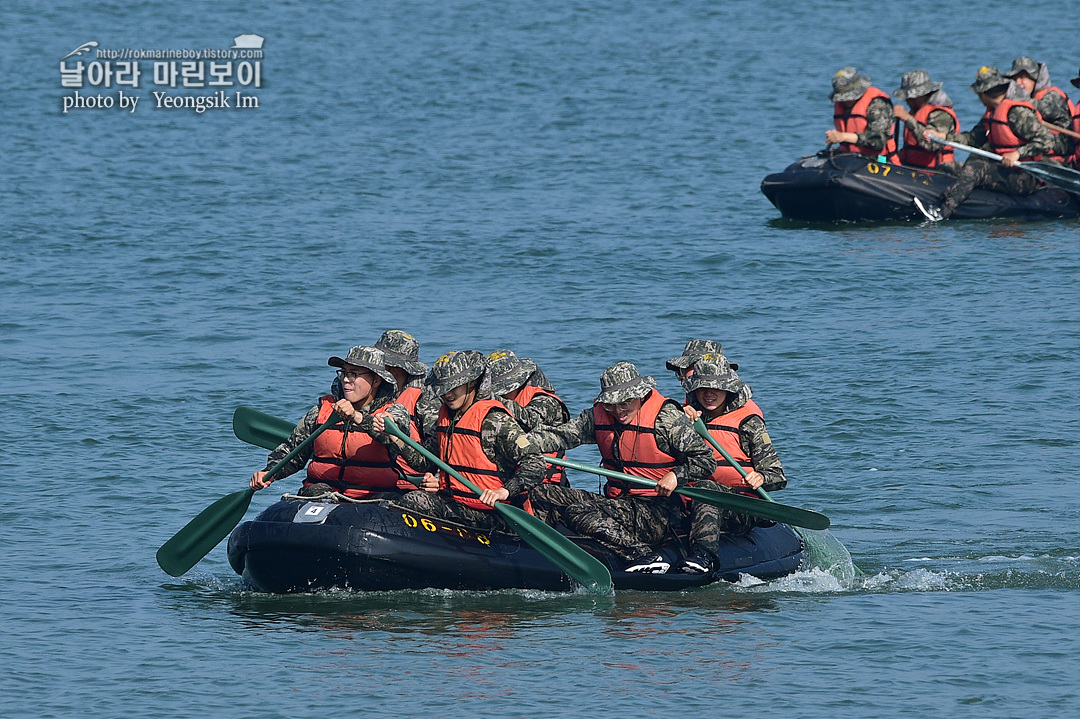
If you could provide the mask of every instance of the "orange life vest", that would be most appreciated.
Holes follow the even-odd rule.
[[[739,428],[745,419],[750,416],[764,417],[761,411],[753,400],[748,400],[743,406],[709,420],[705,424],[710,434],[747,472],[755,470],[750,457],[743,450],[740,439]],[[713,450],[714,456],[717,461],[717,468],[709,478],[726,486],[738,488],[750,494],[755,494],[743,477],[714,447]]]
[[[834,124],[836,129],[842,132],[849,132],[857,134],[865,131],[868,125],[867,112],[870,102],[877,98],[885,99],[892,106],[892,101],[889,95],[877,88],[871,86],[866,91],[854,104],[850,110],[846,109],[843,103],[834,103]],[[862,146],[851,143],[841,143],[840,148],[845,151],[868,155],[875,157],[881,155],[885,156],[887,162],[898,163],[896,140],[889,137],[883,149],[879,150],[870,147]]]
[[[1039,120],[1043,119],[1041,115],[1035,108],[1032,102],[1005,99],[991,112],[988,108],[983,118],[989,125],[989,141],[993,152],[1003,155],[1016,150],[1029,143],[1013,132],[1008,122],[1008,113],[1015,106],[1025,107],[1035,112]],[[1032,161],[1044,159],[1042,155],[1026,158],[1021,161]]]
[[[410,422],[409,435],[415,441],[420,442],[421,438],[418,430],[419,422],[414,410],[422,392],[421,388],[409,387],[401,392],[396,399],[396,403],[403,405],[410,415]],[[415,476],[422,474],[410,466],[405,460],[403,455],[399,454],[397,460],[397,465],[402,473]],[[398,487],[404,490],[416,489],[415,485],[404,479]]]
[[[940,145],[937,151],[926,150],[918,145],[918,140],[914,132],[905,125],[904,136],[904,145],[898,154],[901,164],[917,167],[933,168],[943,163],[956,161],[953,148]],[[952,108],[944,106],[926,104],[913,114],[914,121],[926,126],[930,113],[936,110],[946,111],[954,120],[954,133],[960,133],[960,125],[956,114]]]
[[[376,492],[384,492],[399,489],[400,476],[387,448],[367,433],[356,428],[348,428],[344,420],[340,420],[324,431],[312,442],[313,454],[307,468],[307,477],[303,486],[319,483],[325,483],[349,497],[359,499],[367,498]],[[323,423],[330,417],[335,400],[330,394],[320,398],[319,423]]]
[[[1072,118],[1071,127],[1072,131],[1080,133],[1080,105],[1074,105],[1074,110],[1072,114]],[[1070,164],[1075,168],[1080,166],[1080,139],[1075,144],[1074,152],[1070,159]]]
[[[437,426],[439,453],[441,459],[482,490],[503,488],[503,479],[497,464],[486,456],[481,443],[481,426],[487,415],[493,411],[507,412],[498,400],[476,400],[458,421],[451,431],[449,411],[444,403],[440,408]],[[454,499],[465,506],[487,511],[495,509],[480,501],[477,495],[456,479],[441,470],[440,475],[442,487],[448,487]]]
[[[1033,96],[1035,100],[1040,100],[1049,92],[1056,92],[1064,98],[1067,104],[1070,117],[1072,118],[1074,125],[1077,112],[1077,107],[1069,98],[1065,92],[1055,86],[1051,86],[1038,91]],[[1046,157],[1063,162],[1067,161],[1065,157],[1054,152]],[[1053,135],[1060,135],[1059,131],[1048,128]]]
[[[535,386],[528,385],[522,387],[514,400],[520,407],[526,407],[537,394],[551,396],[560,402],[565,410],[565,405],[559,397],[552,392]],[[569,486],[564,468],[556,465],[547,465],[544,483],[549,483]],[[565,458],[565,450],[549,453],[544,453],[544,456],[560,458]]]
[[[656,442],[655,425],[660,409],[667,403],[678,406],[672,401],[653,389],[644,401],[630,424],[620,424],[599,403],[593,406],[595,439],[602,457],[603,467],[628,474],[659,480],[678,465],[675,458],[660,450]],[[628,484],[618,479],[608,479],[604,488],[604,494],[609,497],[618,497],[628,494],[636,496],[658,496],[655,488]],[[616,440],[618,444],[618,460],[613,450]]]

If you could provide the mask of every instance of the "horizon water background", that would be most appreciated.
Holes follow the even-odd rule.
[[[336,8],[287,3],[231,10],[216,3],[7,3],[0,11],[0,155],[6,159],[0,190],[0,393],[3,468],[11,501],[0,512],[4,716],[78,717],[503,716],[923,716],[982,717],[1075,716],[1080,710],[1080,495],[1076,481],[1080,352],[1080,235],[1076,221],[821,226],[786,222],[758,191],[761,178],[824,146],[831,74],[852,63],[889,92],[917,66],[946,83],[965,128],[982,112],[968,86],[980,64],[1007,67],[1021,53],[1045,62],[1063,89],[1080,65],[1066,4],[987,2],[959,17],[909,0],[884,5],[752,3],[373,3]],[[754,390],[790,480],[779,501],[824,511],[864,575],[850,584],[814,570],[766,584],[750,581],[679,594],[621,592],[605,599],[578,594],[427,592],[274,596],[248,591],[227,565],[223,544],[182,579],[168,578],[153,561],[157,547],[213,500],[241,488],[266,455],[234,438],[229,420],[239,403],[297,420],[333,379],[325,359],[394,327],[414,333],[427,363],[449,350],[509,348],[537,360],[575,414],[590,403],[605,367],[626,358],[677,394],[665,364],[691,336],[718,339]],[[259,109],[195,111],[154,109],[147,61],[137,110],[62,111],[58,59],[88,40],[107,48],[225,48],[242,32],[266,37]],[[275,498],[267,491],[255,497],[249,518]]]

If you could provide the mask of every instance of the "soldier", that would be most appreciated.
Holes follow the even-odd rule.
[[[535,450],[548,452],[569,449],[585,443],[597,443],[606,468],[659,481],[652,489],[608,479],[602,497],[586,491],[543,483],[530,493],[536,515],[553,526],[560,522],[577,533],[595,538],[626,560],[625,572],[665,573],[671,564],[650,546],[661,542],[678,507],[670,495],[676,488],[709,476],[717,467],[711,451],[695,431],[678,405],[657,392],[655,378],[641,376],[633,363],[620,362],[608,368],[600,379],[601,391],[593,406],[561,426],[534,430],[526,437]]]
[[[737,375],[726,358],[718,354],[706,354],[696,362],[693,374],[687,378],[686,388],[692,399],[690,405],[684,408],[691,420],[702,419],[711,435],[748,472],[745,478],[715,449],[716,469],[708,478],[697,481],[694,487],[739,492],[755,496],[754,489],[764,486],[767,491],[781,490],[786,486],[786,478],[767,431],[761,410],[751,398],[751,390]],[[719,547],[720,534],[741,535],[756,526],[770,524],[750,516],[727,511],[705,503],[691,502],[691,548],[681,571],[688,573],[709,573],[713,568]]]
[[[1044,121],[1059,127],[1070,128],[1076,108],[1063,90],[1051,84],[1047,67],[1028,57],[1020,57],[1013,61],[1011,71],[1003,76],[1011,79],[1019,92],[1013,92],[1014,88],[1010,87],[1009,99],[1031,100]],[[1060,161],[1073,153],[1073,140],[1063,134],[1050,130],[1054,137],[1055,146],[1050,158]]]
[[[398,392],[396,403],[404,407],[410,416],[410,437],[419,441],[423,435],[426,422],[429,432],[437,420],[439,400],[430,393],[423,394],[423,380],[429,370],[427,365],[419,361],[419,343],[412,335],[400,330],[389,330],[384,332],[374,346],[383,352],[387,369],[395,378]],[[398,460],[399,468],[407,475],[418,475],[417,471],[408,465],[404,458],[399,455]]]
[[[831,100],[834,104],[834,129],[826,132],[826,143],[839,143],[841,150],[872,156],[883,162],[897,162],[896,143],[892,136],[894,119],[891,99],[886,93],[870,84],[870,78],[861,74],[853,67],[844,67],[833,76]]]
[[[1026,160],[1037,160],[1053,150],[1054,140],[1048,129],[1042,126],[1031,102],[1006,99],[1009,82],[996,68],[985,66],[978,71],[976,81],[970,86],[987,109],[981,120],[970,132],[960,133],[950,138],[962,143],[991,150],[1003,156],[1001,166],[972,153],[965,162],[959,176],[946,190],[941,205],[924,205],[919,198],[913,198],[915,205],[927,219],[935,222],[948,218],[968,197],[976,186],[1015,195],[1029,195],[1039,188],[1039,183],[1032,175],[1013,167],[1016,163]],[[924,136],[938,136],[933,130],[926,130]]]
[[[436,430],[424,438],[422,445],[483,490],[479,499],[472,491],[445,472],[433,473],[434,467],[423,454],[397,440],[408,465],[425,471],[420,489],[404,495],[398,504],[414,511],[462,523],[488,531],[509,529],[500,515],[492,510],[497,502],[511,500],[519,504],[526,500],[528,491],[543,481],[546,466],[541,457],[529,452],[524,433],[500,402],[492,397],[489,370],[483,355],[475,351],[459,351],[446,354],[435,362],[425,382],[433,395],[442,398]],[[373,424],[379,432],[386,428],[380,415]]]
[[[555,394],[554,388],[543,373],[533,361],[527,358],[518,358],[512,351],[503,349],[489,354],[487,359],[491,367],[492,380],[491,385],[493,394],[502,401],[504,406],[524,430],[529,431],[540,427],[562,425],[570,419],[569,412],[562,400]],[[569,486],[564,468],[554,465],[548,465],[544,482]],[[549,455],[562,458],[566,454],[560,451]]]
[[[926,128],[934,129],[941,137],[953,136],[960,131],[958,119],[953,107],[953,102],[942,89],[944,83],[931,81],[929,73],[924,70],[914,70],[903,75],[901,87],[893,92],[893,97],[901,101],[906,100],[912,112],[897,103],[893,108],[894,116],[904,123],[904,147],[898,152],[901,164],[916,167],[932,168],[954,174],[960,172],[952,149],[930,141],[924,135]]]
[[[299,494],[303,496],[318,496],[336,491],[353,498],[397,497],[401,489],[410,487],[396,469],[397,449],[390,436],[373,429],[373,413],[389,408],[395,421],[407,427],[408,415],[397,404],[392,407],[396,394],[395,377],[385,368],[383,352],[371,347],[358,346],[351,348],[345,359],[336,356],[329,358],[328,365],[338,367],[336,387],[342,388],[322,397],[319,403],[305,414],[288,439],[271,452],[264,469],[253,474],[248,485],[256,491],[266,488],[272,482],[295,473],[308,464],[307,475]],[[308,437],[320,425],[328,419],[334,411],[342,420],[323,432],[270,480],[265,479],[266,472]]]

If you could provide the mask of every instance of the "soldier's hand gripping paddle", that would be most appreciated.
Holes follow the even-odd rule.
[[[528,545],[535,549],[591,592],[605,595],[610,593],[612,588],[611,576],[606,566],[576,545],[556,530],[527,512],[509,504],[497,502],[494,508]],[[478,495],[482,494],[480,489],[397,427],[389,417],[384,417],[386,431],[403,441]]]
[[[204,557],[233,530],[243,517],[249,506],[255,491],[249,488],[224,496],[206,508],[159,548],[156,556],[159,566],[168,574],[175,577],[182,576]],[[331,413],[330,417],[302,442],[266,473],[265,478],[272,477],[321,433],[341,418],[335,413]],[[238,422],[234,414],[234,431]]]
[[[826,529],[830,523],[826,516],[815,512],[730,492],[702,489],[691,487],[680,487],[675,490],[676,493],[698,501],[764,519],[812,529]],[[643,486],[653,487],[657,485],[656,481],[570,460],[544,456],[544,460],[549,463],[616,479]]]

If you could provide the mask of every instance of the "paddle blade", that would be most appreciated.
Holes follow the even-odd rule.
[[[238,406],[234,413],[233,420],[234,434],[242,441],[270,450],[274,449],[289,437],[296,425],[287,421],[245,406]]]
[[[828,517],[820,513],[783,504],[772,501],[768,501],[730,492],[685,487],[677,489],[677,493],[705,503],[768,520],[780,522],[799,527],[816,530],[825,530],[831,525]]]
[[[249,488],[225,496],[210,505],[158,549],[156,557],[159,565],[167,574],[176,577],[182,576],[204,557],[237,526],[249,507],[254,491]]]
[[[1080,171],[1051,163],[1037,162],[1023,163],[1019,166],[1049,184],[1071,193],[1080,194]]]
[[[611,594],[612,589],[612,580],[607,567],[556,530],[527,512],[512,505],[497,503],[496,508],[504,519],[522,539],[592,593],[603,595]]]

